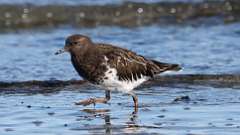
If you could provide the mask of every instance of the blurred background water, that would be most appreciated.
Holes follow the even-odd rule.
[[[89,5],[97,5],[114,4],[120,4],[126,2],[142,2],[147,3],[164,2],[202,2],[205,0],[113,0],[79,0],[80,1],[72,0],[50,0],[52,1],[47,0],[43,0],[36,2],[32,0],[15,0],[11,1],[5,0],[1,0],[0,3],[1,4],[26,4],[43,5],[55,4],[66,5],[74,5],[78,4]],[[217,1],[224,1],[222,0],[214,0]]]
[[[120,5],[126,1],[120,0],[112,1],[108,0],[58,1],[53,0],[49,1],[16,0],[12,1],[0,0],[1,7],[9,7],[2,4],[11,4],[22,9],[23,15],[17,16],[10,26],[6,18],[13,18],[15,10],[11,11],[7,8],[0,22],[2,22],[0,36],[0,82],[8,82],[34,80],[68,80],[72,79],[77,80],[81,79],[74,69],[71,63],[69,54],[65,54],[58,56],[53,55],[56,51],[64,46],[65,38],[70,35],[78,33],[90,36],[94,42],[110,43],[122,47],[127,48],[149,58],[155,59],[160,61],[180,64],[184,69],[176,74],[231,74],[235,75],[240,73],[239,65],[240,49],[240,23],[236,21],[230,23],[222,20],[222,15],[226,15],[221,6],[217,6],[218,2],[222,2],[229,7],[229,3],[235,1],[216,1],[212,10],[199,10],[199,13],[210,15],[211,16],[197,17],[190,16],[191,20],[172,23],[172,16],[165,17],[166,20],[155,23],[150,23],[125,27],[117,23],[107,22],[102,25],[96,22],[97,25],[91,26],[82,25],[78,26],[73,25],[71,21],[56,26],[54,22],[50,24],[39,22],[34,22],[34,26],[41,23],[41,26],[33,27],[24,26],[30,22],[27,22],[23,25],[16,25],[22,20],[17,17],[24,19],[29,12],[28,7],[30,3],[36,5],[29,8],[38,10],[40,4],[45,11],[55,9],[47,6],[59,4],[67,7],[77,5],[104,5],[109,4]],[[95,109],[107,109],[109,112],[95,113],[89,113],[83,109],[93,109],[92,105],[89,107],[75,106],[73,102],[91,97],[102,97],[104,92],[100,89],[91,86],[87,84],[78,86],[59,88],[56,90],[47,89],[46,93],[20,93],[4,94],[4,89],[0,89],[0,135],[8,134],[12,135],[19,134],[42,134],[50,135],[75,134],[125,134],[129,133],[138,134],[199,134],[203,135],[214,134],[218,135],[223,134],[233,135],[240,132],[240,120],[238,107],[240,102],[240,94],[238,88],[218,88],[198,86],[190,86],[186,85],[174,87],[166,87],[156,86],[139,88],[136,92],[139,96],[140,108],[138,115],[132,115],[132,100],[127,96],[120,93],[114,93],[109,105],[97,105]],[[204,0],[172,0],[167,2],[173,3],[169,11],[172,14],[179,11],[177,2],[193,3],[193,7],[197,7],[194,3],[200,3]],[[187,101],[173,102],[178,96],[189,96],[191,100]],[[134,0],[130,2],[143,2],[147,4],[153,4],[157,2],[163,2],[163,0],[138,1]],[[146,12],[139,4],[135,13]],[[239,11],[235,10],[227,18],[231,17],[234,18]],[[211,14],[214,8],[220,15]],[[151,16],[151,12],[145,16],[140,16],[140,20],[147,16]],[[235,6],[230,4],[232,9],[238,9],[235,3]],[[163,7],[168,7],[168,4],[159,4]],[[211,7],[206,3],[204,9]],[[52,14],[47,12],[49,18]],[[197,10],[189,10],[193,13]],[[105,18],[112,20],[110,16]]]
[[[84,34],[92,37],[93,41],[109,43],[129,49],[147,57],[166,62],[178,63],[183,66],[184,70],[180,73],[189,74],[194,74],[198,73],[205,74],[218,74],[222,73],[231,74],[235,74],[239,73],[239,66],[240,62],[238,59],[240,55],[239,51],[240,47],[239,42],[240,42],[239,35],[240,30],[239,23],[234,23],[234,24],[210,26],[202,25],[204,26],[160,26],[154,25],[135,28],[108,27],[86,28],[61,27],[54,29],[26,30],[15,32],[0,34],[1,41],[0,41],[2,53],[0,53],[1,60],[0,64],[1,64],[0,80],[5,81],[41,80],[55,79],[66,80],[80,78],[72,67],[69,54],[64,54],[60,56],[55,56],[54,52],[63,47],[65,38],[71,34],[78,33]]]

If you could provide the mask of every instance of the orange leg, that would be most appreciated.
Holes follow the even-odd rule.
[[[138,99],[137,95],[131,92],[129,93],[132,97],[134,102],[134,113],[137,113],[138,111]]]

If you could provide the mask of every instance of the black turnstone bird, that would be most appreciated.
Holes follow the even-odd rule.
[[[136,112],[138,108],[138,97],[134,94],[133,89],[156,75],[168,70],[176,71],[180,70],[180,66],[176,64],[165,63],[150,59],[148,59],[129,50],[108,44],[99,43],[95,43],[88,37],[80,34],[76,34],[70,36],[66,39],[64,48],[60,50],[55,53],[56,55],[65,52],[69,52],[71,56],[71,60],[74,67],[80,76],[84,79],[92,83],[102,87],[106,90],[105,93],[105,98],[92,98],[76,103],[78,105],[86,105],[98,103],[107,103],[110,99],[110,91],[117,90],[126,93],[130,94],[133,98],[134,103]]]

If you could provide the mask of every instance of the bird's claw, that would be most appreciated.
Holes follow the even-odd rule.
[[[81,105],[86,106],[92,104],[95,106],[96,103],[102,103],[106,104],[108,100],[109,99],[103,98],[88,98],[90,99],[83,100],[79,102],[76,102],[75,105]]]
[[[94,104],[95,107],[96,100],[93,98],[88,98],[90,99],[83,100],[79,102],[75,102],[75,105],[81,105],[86,106],[92,104]]]

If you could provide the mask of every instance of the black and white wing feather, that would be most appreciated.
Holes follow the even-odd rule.
[[[151,77],[162,72],[169,70],[178,70],[180,69],[179,65],[175,64],[171,64],[159,62],[155,60],[146,59],[146,58],[131,51],[113,46],[109,45],[104,45],[100,44],[102,50],[109,50],[107,51],[100,51],[105,53],[103,54],[107,57],[109,65],[117,70],[117,74],[119,78],[119,80],[136,80],[144,76]]]

